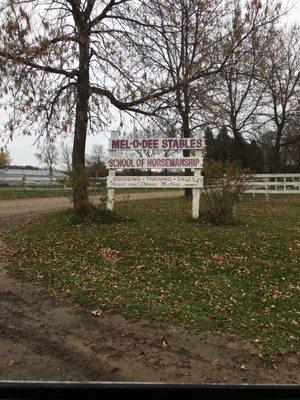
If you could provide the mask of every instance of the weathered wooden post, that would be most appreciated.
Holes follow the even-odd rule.
[[[113,188],[109,188],[107,191],[108,198],[107,199],[107,209],[111,211],[113,211],[114,207],[115,193],[115,189]],[[111,141],[116,139],[118,136],[118,131],[111,131]],[[108,178],[113,177],[115,176],[116,172],[116,170],[114,169],[109,169],[109,173]],[[109,149],[109,158],[113,158],[114,157],[116,153],[115,150]]]
[[[22,185],[25,192],[26,192],[26,179],[27,177],[25,173],[24,176],[22,178]]]
[[[195,220],[199,218],[200,198],[200,188],[196,188],[192,190],[192,218]],[[200,179],[201,177],[201,173],[203,166],[203,150],[195,150],[195,157],[199,159],[200,161],[199,167],[194,170],[194,175],[195,177]],[[199,130],[196,135],[196,138],[201,139],[204,141],[204,132],[201,130]],[[203,144],[203,149],[204,147],[204,142]]]

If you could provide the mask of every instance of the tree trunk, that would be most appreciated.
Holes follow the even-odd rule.
[[[79,37],[79,72],[77,84],[77,100],[76,109],[75,130],[72,160],[73,196],[73,201],[74,209],[83,212],[85,212],[88,205],[88,193],[87,189],[88,185],[88,181],[86,173],[85,162],[85,157],[86,139],[88,123],[89,91],[89,33],[83,30],[83,32]]]
[[[242,165],[240,166],[246,167],[248,162],[246,155],[245,156],[244,142],[243,138],[237,128],[233,125],[234,145],[234,159],[237,161]]]
[[[276,173],[280,172],[281,167],[280,152],[280,145],[283,132],[284,122],[279,123],[279,122],[275,125],[277,125],[276,138],[274,147],[272,152],[271,165],[271,171],[272,173]]]
[[[50,175],[50,180],[52,183],[53,179],[53,170],[52,163],[50,163],[49,171]]]
[[[272,160],[271,171],[272,173],[276,173],[280,172],[280,145],[279,141],[276,141],[273,151],[272,156]]]

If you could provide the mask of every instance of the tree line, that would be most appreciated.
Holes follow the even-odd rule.
[[[236,152],[235,142],[233,137],[229,135],[228,130],[224,125],[217,134],[214,134],[210,128],[206,128],[205,135],[206,146],[205,151],[205,160],[209,161],[212,160],[219,161],[224,164],[228,161],[236,163],[249,170],[253,173],[272,173],[273,159],[272,155],[274,147],[273,140],[274,135],[273,132],[268,132],[264,138],[264,141],[260,142],[253,138],[248,141],[244,139],[241,140],[242,154]],[[280,155],[280,167],[277,172],[286,173],[300,173],[300,143],[296,142],[283,148]]]

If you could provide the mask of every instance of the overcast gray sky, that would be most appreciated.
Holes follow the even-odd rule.
[[[10,153],[11,159],[11,163],[15,165],[39,165],[34,155],[36,153],[37,149],[34,143],[35,139],[32,135],[32,137],[17,137],[8,145],[8,149]],[[99,132],[99,135],[95,136],[89,136],[87,140],[87,152],[89,152],[94,144],[102,144],[106,149],[108,142],[108,131],[106,132]],[[293,1],[296,5],[286,18],[289,24],[296,23],[294,22],[300,23],[300,0],[295,0],[297,1]],[[119,129],[119,122],[118,113],[113,113],[115,114],[114,121],[109,129]],[[70,137],[62,141],[72,144],[72,138]],[[286,0],[282,0],[283,6],[292,1]],[[0,117],[3,121],[5,119],[5,115],[2,113]],[[58,143],[60,143],[62,139],[58,139]]]

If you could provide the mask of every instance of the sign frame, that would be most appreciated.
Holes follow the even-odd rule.
[[[171,188],[171,186],[163,186],[163,182],[165,178],[169,178],[169,182],[174,181],[176,184],[176,178],[189,178],[184,176],[147,176],[131,177],[133,182],[131,186],[129,186],[130,177],[124,177],[124,185],[116,186],[112,182],[117,181],[116,170],[121,169],[189,169],[194,170],[194,174],[190,177],[194,184],[190,184],[186,183],[179,186],[172,186],[179,188],[192,188],[192,219],[199,219],[199,212],[201,188],[203,187],[203,178],[201,175],[203,164],[203,151],[205,147],[204,136],[204,132],[200,129],[194,138],[148,138],[118,139],[118,131],[111,131],[111,138],[109,142],[109,157],[108,161],[113,160],[134,160],[134,157],[120,157],[118,152],[150,149],[148,147],[142,147],[149,145],[151,149],[164,150],[186,150],[184,149],[194,150],[195,154],[194,157],[189,157],[177,158],[178,161],[183,159],[198,161],[196,166],[187,165],[177,166],[161,166],[159,167],[147,166],[148,160],[159,160],[176,159],[176,157],[169,158],[165,157],[154,157],[136,158],[136,160],[143,160],[138,167],[136,161],[129,162],[128,165],[119,167],[112,165],[108,167],[109,172],[107,180],[107,191],[108,195],[107,204],[107,209],[112,211],[114,207],[115,195],[115,188],[132,188],[136,187],[145,188],[158,188],[160,187]],[[160,147],[165,144],[180,146],[180,148],[168,147]],[[141,182],[149,180],[150,186],[141,186]],[[156,186],[151,186],[151,182],[155,177],[157,182]],[[196,181],[199,185],[195,186]],[[136,147],[132,146],[134,142]],[[140,186],[134,186],[135,183]]]

